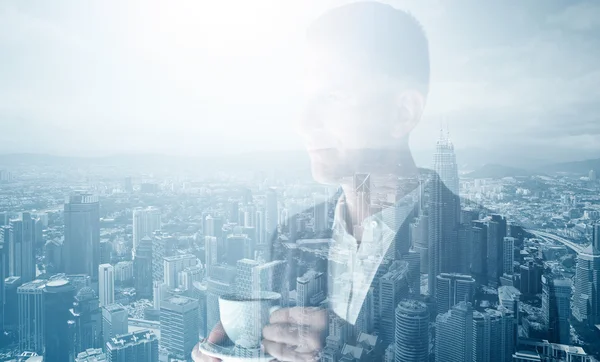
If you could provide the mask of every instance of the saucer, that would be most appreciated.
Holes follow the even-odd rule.
[[[260,351],[260,348],[252,349],[247,349],[230,343],[227,345],[215,344],[205,340],[199,344],[199,351],[203,354],[220,360],[226,362],[248,362],[252,361],[261,362],[268,362],[273,360],[275,358],[270,355]]]

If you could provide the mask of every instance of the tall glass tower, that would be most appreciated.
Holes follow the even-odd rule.
[[[64,232],[63,256],[64,272],[67,274],[86,274],[90,276],[93,282],[98,280],[98,269],[100,258],[100,245],[99,204],[98,197],[90,194],[82,193],[70,196],[68,201],[64,206],[65,231]]]
[[[74,330],[72,316],[70,309],[72,308],[75,294],[75,288],[66,278],[60,277],[47,282],[44,291],[44,336],[45,344],[44,361],[51,362],[61,362],[73,360],[74,346],[74,341],[73,334]]]

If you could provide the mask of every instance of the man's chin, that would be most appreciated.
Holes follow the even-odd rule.
[[[333,167],[329,168],[321,164],[317,165],[313,163],[311,167],[311,170],[313,178],[316,182],[327,185],[335,185],[339,184],[340,178],[336,174]]]

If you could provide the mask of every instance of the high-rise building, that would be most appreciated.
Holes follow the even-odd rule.
[[[407,277],[408,271],[408,264],[405,262],[400,264],[397,268],[392,268],[379,279],[379,334],[384,344],[388,344],[393,343],[395,331],[395,318],[390,317],[395,315],[395,311],[396,307],[401,300],[409,296],[409,290]]]
[[[458,235],[457,231],[460,215],[460,200],[458,196],[458,174],[454,147],[448,136],[441,135],[436,144],[433,169],[435,173],[428,185],[429,189],[428,215],[429,221],[429,242],[428,247],[429,259],[428,282],[429,295],[435,296],[436,276],[444,272],[456,272],[458,256],[456,251]]]
[[[13,275],[21,276],[21,280],[25,283],[34,280],[36,275],[35,270],[34,237],[35,221],[28,212],[23,212],[20,220],[11,220],[10,223],[13,233],[14,257],[15,258]]]
[[[114,303],[114,280],[115,282],[114,273],[114,269],[112,265],[108,264],[100,264],[99,267],[99,302],[101,307],[110,304]]]
[[[199,330],[198,309],[198,301],[191,298],[180,296],[174,296],[161,301],[160,312],[161,338],[161,345],[167,349],[169,354],[177,358],[186,359],[198,341]]]
[[[103,264],[110,264],[112,251],[112,244],[110,241],[106,240],[102,240],[100,243],[100,263]]]
[[[526,258],[519,268],[519,278],[520,282],[519,289],[523,295],[529,295],[529,296],[541,293],[542,290],[541,277],[543,270],[543,264],[538,260]],[[580,275],[586,275],[585,279],[587,284],[587,275],[584,273]],[[600,254],[598,259],[600,271]],[[578,255],[578,260],[582,256]],[[584,266],[583,262],[580,266]]]
[[[159,358],[158,345],[158,338],[151,330],[141,330],[128,334],[124,334],[113,337],[107,342],[106,347],[107,362],[158,362]]]
[[[4,256],[5,259],[3,264],[0,266],[3,270],[5,277],[14,276],[14,259],[13,252],[14,244],[13,232],[11,227],[7,225],[2,225],[4,226],[0,226],[0,243],[3,244]]]
[[[133,261],[121,261],[114,265],[114,278],[116,283],[124,283],[129,282],[133,280]]]
[[[74,335],[72,316],[70,309],[72,308],[75,293],[75,289],[67,279],[61,277],[48,281],[44,289],[44,341],[45,346],[44,355],[44,361],[51,362],[60,362],[69,361],[74,359]]]
[[[151,299],[153,291],[152,288],[152,240],[148,237],[143,237],[137,248],[134,259],[134,286],[136,290],[136,294],[138,298],[142,298]]]
[[[439,314],[446,313],[451,307],[461,302],[467,302],[472,303],[475,291],[475,280],[469,275],[450,273],[442,273],[435,278],[437,283],[436,290],[437,312]]]
[[[8,272],[7,263],[8,265],[7,256],[7,252],[8,246],[4,244],[1,233],[2,233],[2,229],[0,229],[0,329],[4,330],[4,322],[5,300],[6,299],[5,292],[5,280],[8,276],[7,270]]]
[[[504,237],[503,250],[503,273],[506,274],[512,275],[514,271],[514,253],[515,237]]]
[[[174,247],[174,238],[166,233],[160,232],[155,232],[152,239],[152,258],[153,256],[152,266],[153,280],[163,282],[164,278],[164,257],[172,256],[172,251]]]
[[[491,215],[491,219],[487,221],[487,273],[488,283],[492,285],[498,285],[500,276],[502,276],[504,267],[503,259],[504,245],[504,238],[506,237],[507,227],[506,219],[499,215],[495,214]]]
[[[265,221],[266,235],[268,240],[271,240],[272,238],[277,236],[279,220],[279,214],[278,203],[277,190],[274,188],[269,188],[266,193],[266,204]]]
[[[102,317],[98,299],[95,292],[90,287],[85,287],[78,291],[71,311],[72,315],[71,318],[74,322],[75,332],[75,346],[74,351],[77,353],[90,349],[102,347]]]
[[[205,257],[206,273],[206,277],[211,276],[212,266],[217,264],[218,258],[217,259],[218,253],[217,249],[218,247],[217,238],[212,236],[205,236]]]
[[[413,249],[419,254],[420,264],[420,274],[427,274],[429,266],[428,245],[428,238],[429,240],[428,231],[428,217],[425,213],[416,218],[414,222],[410,225],[411,244],[413,245]]]
[[[500,310],[487,309],[482,312],[477,311],[473,313],[472,326],[473,330],[472,339],[472,353],[473,361],[510,361],[515,348],[513,336],[515,332],[515,326],[513,313],[501,307]]]
[[[189,267],[196,266],[197,262],[196,256],[191,254],[180,255],[167,257],[164,257],[163,261],[164,267],[164,282],[168,288],[174,289],[179,287],[179,273],[183,271],[184,269]]]
[[[596,223],[593,227],[592,240],[592,244],[579,253],[577,259],[576,273],[574,279],[573,306],[573,316],[580,322],[585,323],[590,326],[593,326],[600,323],[600,286],[600,256],[600,223]]]
[[[4,331],[14,333],[18,333],[19,325],[19,318],[18,313],[8,313],[8,311],[19,311],[18,289],[21,285],[21,281],[20,277],[16,276],[10,276],[5,279],[4,288],[4,309],[6,313],[4,315]]]
[[[193,282],[201,282],[204,276],[204,269],[201,264],[187,267],[178,273],[178,283],[180,287],[185,290],[189,290],[193,288]]]
[[[90,194],[82,193],[71,195],[68,201],[64,206],[64,216],[65,226],[64,230],[63,256],[62,260],[65,273],[70,274],[86,274],[90,276],[93,282],[98,280],[98,269],[100,258],[100,239],[99,206],[98,197]]]
[[[133,187],[132,178],[130,177],[126,177],[125,176],[123,185],[125,193],[132,193],[133,191]]]
[[[589,171],[588,176],[589,180],[592,181],[596,181],[597,177],[597,175],[595,171],[595,169],[594,171],[593,169]]]
[[[570,344],[570,329],[569,318],[571,314],[571,308],[570,304],[571,298],[571,281],[568,279],[551,275],[542,275],[542,315],[545,326],[548,331],[548,340],[553,343]]]
[[[225,241],[225,253],[224,262],[231,266],[235,266],[238,260],[245,259],[243,258],[253,259],[253,244],[251,239],[247,235],[239,233],[232,233],[234,234],[228,235]]]
[[[470,268],[470,274],[481,284],[487,284],[487,226],[485,222],[481,220],[476,220],[471,222],[471,226],[467,226],[467,245],[469,250]]]
[[[429,353],[429,321],[430,315],[426,305],[422,302],[411,300],[403,300],[397,305],[395,313],[395,333],[394,350],[396,362],[414,362],[427,361]]]
[[[118,335],[127,334],[128,332],[128,311],[120,304],[112,304],[102,307],[102,324],[103,346],[112,338]]]
[[[462,302],[454,306],[447,312],[443,314],[439,314],[436,319],[436,332],[435,355],[435,360],[440,362],[455,361],[471,361],[473,350],[473,310],[470,303]]]
[[[142,238],[147,237],[152,237],[154,232],[161,229],[161,218],[160,209],[153,207],[146,208],[137,208],[133,210],[133,246],[132,250],[135,252]]]
[[[41,279],[29,282],[22,285],[17,289],[19,307],[15,310],[8,311],[10,314],[18,311],[19,329],[19,350],[43,353],[44,343],[44,295],[43,291],[47,281]]]

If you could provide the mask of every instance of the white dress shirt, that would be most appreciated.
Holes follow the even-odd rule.
[[[421,196],[421,189],[425,186],[421,185],[404,196],[396,203],[367,218],[361,223],[360,228],[355,227],[354,231],[363,232],[360,244],[355,237],[347,231],[346,223],[343,219],[343,212],[345,196],[341,196],[336,205],[334,217],[332,243],[329,250],[329,298],[332,310],[340,317],[354,325],[357,319],[374,277],[396,235],[397,230],[406,220]],[[395,258],[394,254],[388,257]]]

